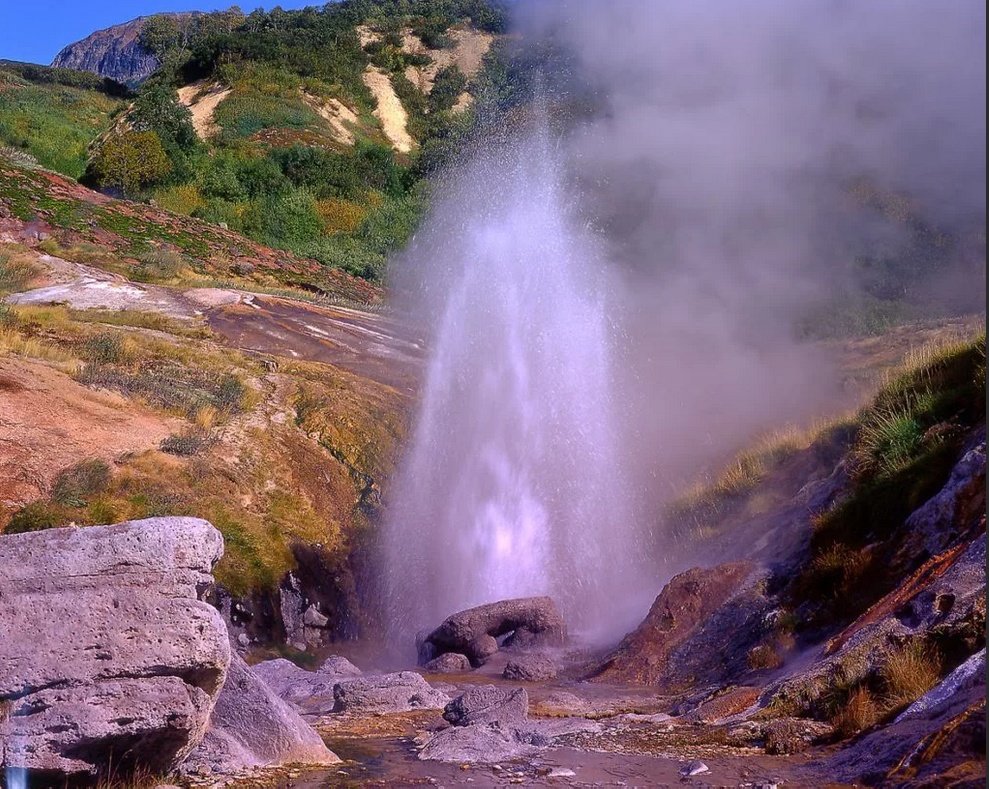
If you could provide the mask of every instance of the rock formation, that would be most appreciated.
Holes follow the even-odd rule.
[[[423,665],[443,654],[451,652],[465,655],[475,668],[500,649],[498,639],[507,636],[503,646],[520,648],[561,645],[567,640],[566,623],[552,599],[548,597],[531,597],[506,600],[480,606],[453,614],[418,644],[419,664]]]
[[[312,765],[328,765],[341,761],[325,745],[317,733],[250,668],[239,656],[233,655],[226,681],[214,707],[206,736],[182,767],[185,773],[229,774],[261,766],[269,767],[293,763],[304,763]]]
[[[160,66],[158,59],[144,49],[139,39],[146,17],[139,17],[128,22],[97,31],[84,38],[65,47],[54,58],[51,66],[92,72],[124,84],[135,85],[147,78]],[[173,14],[180,22],[192,18],[191,14]]]
[[[218,612],[198,597],[212,581],[210,571],[223,552],[222,535],[205,520],[169,517],[86,528],[64,528],[0,537],[0,698],[10,713],[0,725],[0,738],[5,744],[3,765],[53,773],[92,775],[105,771],[111,758],[115,770],[124,771],[135,764],[160,773],[176,767],[202,739],[231,658],[227,632]]]

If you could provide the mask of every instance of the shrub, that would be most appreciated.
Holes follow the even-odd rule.
[[[206,203],[196,184],[183,184],[159,191],[155,195],[155,199],[158,205],[165,210],[173,213],[191,216],[197,211],[205,207]]]
[[[124,355],[124,345],[119,335],[107,333],[101,333],[85,342],[85,355],[87,359],[95,363],[115,363],[121,361]]]
[[[92,160],[92,171],[99,187],[116,187],[128,194],[133,194],[143,187],[163,180],[173,169],[157,134],[152,131],[131,131],[109,137],[101,146]]]
[[[451,110],[467,87],[467,78],[455,63],[438,71],[435,78],[433,87],[428,98],[429,108],[432,113]]]
[[[318,201],[316,206],[319,214],[322,218],[327,232],[352,232],[360,226],[368,212],[363,206],[348,200],[331,198]]]
[[[148,282],[172,280],[179,276],[186,263],[185,258],[179,253],[173,251],[160,249],[149,249],[139,254],[137,263],[132,266],[130,271],[131,279],[140,282]]]
[[[4,530],[4,534],[16,534],[43,530],[56,527],[65,521],[64,514],[61,508],[44,501],[35,501],[25,506],[15,513]]]
[[[111,478],[110,467],[101,459],[92,459],[83,461],[59,473],[54,482],[50,498],[53,503],[73,507],[85,506],[87,499],[104,492],[108,489]]]
[[[0,294],[23,290],[38,273],[37,268],[28,260],[12,258],[7,253],[0,253]]]
[[[210,431],[197,428],[178,434],[172,434],[161,441],[159,449],[165,453],[183,457],[196,456],[209,447],[213,440]]]
[[[846,702],[840,706],[830,721],[835,729],[836,736],[840,739],[845,739],[861,732],[875,724],[881,718],[882,710],[872,692],[866,686],[859,686],[851,692]]]

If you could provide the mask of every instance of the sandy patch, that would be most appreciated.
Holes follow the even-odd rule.
[[[363,79],[377,101],[378,106],[373,113],[381,123],[385,135],[397,151],[408,154],[415,143],[407,130],[407,114],[397,95],[387,74],[378,68],[368,67],[364,73]]]
[[[425,67],[407,67],[405,76],[427,95],[432,89],[436,74],[443,68],[455,64],[469,78],[474,76],[480,69],[484,55],[489,51],[494,39],[493,34],[462,28],[451,28],[448,34],[455,44],[452,48],[438,50],[425,48],[420,39],[407,30],[403,34],[403,49],[414,54],[428,54],[434,61]]]
[[[183,87],[178,90],[178,96],[179,102],[190,110],[194,129],[201,139],[205,139],[216,133],[219,129],[214,120],[217,107],[232,91],[219,83],[208,83],[204,81],[199,81]]]
[[[333,132],[334,139],[348,145],[354,144],[355,137],[351,127],[359,125],[359,119],[353,111],[337,99],[325,99],[302,91],[302,97],[304,102],[327,122]]]
[[[125,452],[140,452],[157,447],[163,438],[181,429],[182,421],[158,415],[118,394],[88,389],[65,374],[40,363],[10,358],[0,358],[0,524],[17,508],[46,494],[59,471],[84,459],[100,458],[110,462]]]

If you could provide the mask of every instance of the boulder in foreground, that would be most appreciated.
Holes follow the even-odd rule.
[[[0,725],[3,766],[78,777],[94,776],[112,769],[122,773],[136,765],[155,773],[173,770],[202,740],[231,658],[226,629],[219,612],[199,598],[199,592],[212,584],[211,569],[224,550],[221,534],[207,521],[192,518],[164,517],[105,526],[55,529],[0,537],[0,698],[9,712]]]

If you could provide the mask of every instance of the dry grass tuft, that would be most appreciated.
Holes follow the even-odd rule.
[[[837,736],[841,739],[845,739],[865,730],[878,722],[882,715],[882,708],[873,694],[866,686],[860,686],[852,692],[845,704],[841,706],[831,720]]]
[[[940,681],[943,661],[937,650],[922,642],[913,642],[901,650],[893,654],[882,668],[881,675],[884,692],[884,702],[889,710],[899,710],[909,705],[925,694]]]

